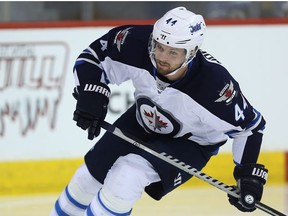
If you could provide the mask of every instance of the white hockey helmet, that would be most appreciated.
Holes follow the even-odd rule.
[[[186,59],[181,67],[186,66],[193,58],[196,54],[198,50],[201,46],[204,38],[204,32],[206,27],[205,22],[202,16],[189,11],[184,7],[178,7],[169,11],[154,24],[152,35],[150,41],[149,50],[150,58],[155,68],[156,64],[154,57],[155,41],[165,45],[170,46],[176,48],[184,48],[186,51]]]

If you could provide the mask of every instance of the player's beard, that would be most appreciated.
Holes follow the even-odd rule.
[[[164,76],[167,75],[176,70],[181,66],[179,65],[178,65],[175,67],[170,67],[172,66],[168,63],[163,61],[157,60],[156,59],[157,72],[162,75]]]

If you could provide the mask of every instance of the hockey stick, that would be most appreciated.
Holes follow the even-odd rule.
[[[107,131],[130,143],[139,148],[172,165],[196,177],[201,180],[202,180],[223,191],[237,198],[241,197],[239,196],[239,190],[234,187],[229,186],[218,180],[213,178],[214,177],[209,176],[202,172],[190,166],[168,154],[164,152],[160,153],[155,151],[146,143],[138,139],[127,133],[122,131],[118,128],[105,121],[104,121],[101,126],[103,128]],[[265,212],[273,216],[288,216],[258,201],[256,201],[255,206]]]

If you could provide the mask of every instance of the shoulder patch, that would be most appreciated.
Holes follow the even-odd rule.
[[[124,43],[127,36],[129,32],[129,30],[133,27],[128,27],[130,28],[127,28],[123,30],[118,31],[118,32],[115,37],[114,40],[114,45],[115,43],[119,52],[120,52],[121,47]]]
[[[227,83],[224,87],[220,92],[219,95],[220,97],[216,100],[213,102],[220,102],[225,101],[226,105],[227,104],[232,101],[232,100],[235,96],[237,92],[236,91],[234,88],[234,85],[232,81],[230,79],[230,83]]]

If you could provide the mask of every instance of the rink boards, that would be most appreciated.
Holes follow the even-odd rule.
[[[0,162],[0,195],[28,194],[51,193],[58,192],[62,190],[68,182],[70,178],[79,165],[83,163],[83,159],[79,158],[74,159],[56,160],[21,161],[5,162]],[[259,163],[263,163],[269,170],[269,176],[267,184],[272,185],[288,183],[288,153],[280,152],[262,152],[259,158]],[[220,154],[212,158],[206,167],[201,171],[227,184],[235,184],[232,174],[233,172],[234,165],[232,161],[232,155],[228,153],[220,153]],[[195,178],[191,179],[181,187],[187,187],[206,186],[211,187],[210,185]]]

